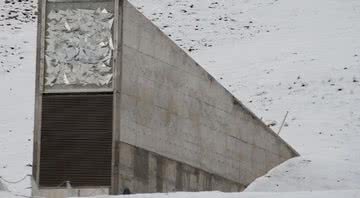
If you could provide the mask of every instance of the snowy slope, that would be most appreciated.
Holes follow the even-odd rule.
[[[295,198],[337,198],[341,197],[352,198],[356,198],[360,197],[360,191],[329,191],[307,192],[298,192],[276,193],[253,192],[237,193],[233,193],[211,192],[207,192],[193,193],[183,192],[163,194],[141,194],[137,195],[111,196],[96,196],[96,198],[125,198],[123,197],[130,198],[155,198],[153,197],[160,198],[290,198],[288,197]]]
[[[302,157],[291,160],[273,170],[249,186],[248,191],[287,191],[336,190],[359,189],[360,177],[360,38],[360,1],[356,0],[250,0],[152,0],[131,0],[134,5],[148,17],[176,42],[186,50],[216,78],[246,105],[277,131],[286,112],[289,111],[289,116],[280,135],[302,155]],[[9,13],[10,9],[33,13],[30,1],[17,2],[6,4],[4,0],[0,4],[0,170],[0,176],[9,181],[16,181],[31,173],[33,112],[36,29],[32,16],[20,13],[18,17],[14,18],[15,13]],[[11,191],[28,195],[30,182],[28,177],[16,184],[7,183],[0,179]],[[345,197],[359,197],[356,191],[339,191],[337,192],[320,192],[322,196],[349,194]],[[316,193],[289,193],[268,195],[290,197],[300,196],[321,197]],[[181,197],[206,197],[210,194],[188,194]],[[242,194],[241,196],[260,196],[260,194]],[[224,194],[213,193],[214,197],[223,197]],[[0,197],[10,197],[1,193]]]
[[[142,194],[134,195],[112,196],[97,196],[93,198],[155,198],[153,197],[160,198],[290,198],[288,197],[295,198],[337,198],[341,197],[352,198],[356,198],[360,197],[360,191],[356,190],[348,191],[329,191],[307,192],[298,192],[276,193],[253,192],[239,193],[231,193],[211,192],[207,192],[193,193],[183,192],[163,194]],[[0,197],[9,198],[16,198],[21,197],[21,195],[8,193],[9,192],[0,192]]]
[[[29,1],[0,0],[0,5],[0,182],[7,186],[9,190],[25,194],[30,194],[30,178],[26,175],[31,174],[32,152],[33,108],[34,102],[35,66],[36,32],[34,10],[33,4]]]

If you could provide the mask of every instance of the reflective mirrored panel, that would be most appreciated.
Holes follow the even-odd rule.
[[[114,47],[113,34],[113,24],[114,20],[113,5],[113,1],[85,0],[49,0],[47,4],[46,27],[45,66],[44,83],[46,92],[89,91],[100,91],[112,88],[113,74],[112,60]]]

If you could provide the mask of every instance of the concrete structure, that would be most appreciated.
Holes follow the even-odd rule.
[[[98,0],[93,2],[89,0],[76,1],[68,0],[51,0],[52,3],[76,4],[82,8],[91,9],[108,7],[108,11],[114,13],[113,36],[114,50],[112,58],[113,74],[111,89],[89,87],[72,89],[52,90],[43,84],[46,67],[45,58],[46,14],[50,11],[46,1],[40,2],[41,11],[39,27],[39,40],[37,71],[36,110],[34,148],[34,180],[33,189],[39,189],[32,194],[50,197],[64,197],[69,191],[63,186],[42,186],[42,163],[47,156],[43,156],[42,144],[48,144],[49,139],[44,138],[44,115],[44,101],[48,96],[57,97],[57,95],[79,94],[83,97],[88,95],[111,94],[113,98],[111,161],[111,181],[109,186],[84,186],[80,184],[71,188],[71,193],[82,196],[89,192],[119,194],[127,187],[134,193],[154,192],[218,190],[223,191],[241,191],[251,182],[285,160],[298,155],[296,152],[230,93],[199,65],[146,18],[127,1]],[[71,176],[66,176],[69,180],[71,184]]]

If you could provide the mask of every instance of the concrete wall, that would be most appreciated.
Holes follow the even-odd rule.
[[[104,188],[98,187],[100,188],[90,188],[74,189],[54,188],[45,189],[41,189],[36,192],[32,193],[34,197],[54,198],[76,197],[87,197],[99,195],[105,195],[109,194],[109,188]]]
[[[164,157],[155,153],[127,144],[121,142],[120,151],[121,160],[120,163],[120,181],[121,189],[128,188],[132,191],[139,193],[164,192],[181,191],[208,191],[212,190],[227,191],[233,191],[235,192],[242,191],[245,187],[237,182],[231,181],[220,176],[212,174],[178,161]]]
[[[220,175],[228,180],[234,181],[240,184],[248,184],[275,166],[288,159],[297,155],[297,153],[247,109],[210,75],[129,3],[125,0],[123,11],[122,60],[120,98],[120,141],[141,148],[169,159],[175,159],[180,162],[214,175]],[[124,156],[131,155],[132,150],[125,153],[120,150],[120,164]],[[120,169],[120,174],[132,174],[131,169]],[[144,187],[138,187],[140,191],[154,188]]]

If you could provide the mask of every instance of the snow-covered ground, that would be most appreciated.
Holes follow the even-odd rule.
[[[30,194],[30,178],[27,174],[31,174],[32,154],[32,141],[35,77],[35,61],[36,39],[36,27],[33,4],[29,1],[0,0],[0,5],[0,182],[6,185],[9,190],[22,194]]]
[[[190,193],[184,192],[164,194],[144,194],[125,196],[112,196],[111,198],[290,198],[288,197],[295,198],[337,198],[341,197],[352,198],[356,198],[360,197],[360,191],[329,191],[307,192],[298,192],[276,193],[253,192],[239,193],[233,193],[211,192]],[[95,198],[110,198],[109,196],[98,196]]]
[[[288,197],[295,198],[337,198],[341,197],[352,198],[356,198],[360,197],[360,191],[356,190],[350,190],[346,191],[327,191],[305,192],[285,192],[279,193],[271,192],[273,193],[265,192],[255,192],[233,193],[211,192],[190,193],[188,192],[167,193],[157,194],[143,194],[131,195],[109,196],[96,196],[91,198],[290,198]],[[22,196],[18,194],[13,194],[6,192],[0,192],[0,197],[9,198],[18,198]]]
[[[283,164],[257,180],[248,187],[247,191],[288,192],[286,193],[252,193],[234,194],[208,193],[156,195],[151,197],[187,197],[192,198],[211,197],[360,197],[359,191],[342,191],[352,189],[360,189],[360,23],[360,1],[356,0],[198,0],[131,0],[133,4],[156,24],[178,44],[186,50],[217,79],[277,132],[287,110],[289,114],[280,135],[302,155]],[[22,10],[30,9],[25,1],[7,5],[0,1],[0,156],[0,176],[7,180],[16,181],[31,173],[32,138],[35,59],[35,44],[36,24],[31,20],[7,19],[10,7]],[[7,183],[0,179],[11,191],[20,194],[29,194],[30,178],[15,184]],[[301,193],[297,191],[323,191],[315,193],[305,192]],[[150,197],[150,195],[140,195],[134,197]],[[1,193],[0,197],[10,197]]]

